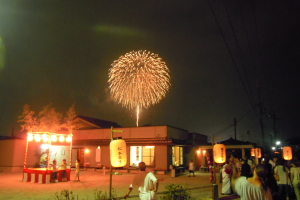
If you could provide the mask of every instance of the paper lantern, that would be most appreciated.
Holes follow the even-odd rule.
[[[60,136],[59,139],[60,142],[64,142],[65,139],[64,136]]]
[[[261,149],[259,148],[254,149],[256,150],[256,154],[257,158],[261,158]]]
[[[71,136],[68,136],[66,139],[67,142],[71,142],[72,139]]]
[[[52,141],[55,142],[57,141],[57,136],[56,135],[52,135],[51,138]]]
[[[33,135],[32,134],[28,134],[27,139],[29,141],[33,141]]]
[[[42,140],[45,142],[49,141],[48,140],[48,135],[47,134],[43,134],[42,136]]]
[[[126,143],[124,140],[120,139],[116,140],[111,141],[110,146],[110,155],[111,165],[114,167],[122,167],[126,165],[127,160],[126,147]]]
[[[283,148],[283,156],[284,160],[291,160],[292,158],[292,148],[288,146],[284,147]]]
[[[36,142],[40,142],[41,140],[41,136],[39,134],[35,134],[35,136],[34,137]]]
[[[255,149],[253,147],[251,150],[251,156],[254,157],[255,157]]]
[[[221,144],[215,144],[213,148],[214,157],[214,161],[217,163],[224,163],[226,160],[226,150],[225,145]]]

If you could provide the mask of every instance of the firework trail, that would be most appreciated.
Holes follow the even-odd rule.
[[[111,95],[116,102],[129,109],[137,108],[137,127],[138,125],[138,119],[139,113],[142,108],[147,108],[152,105],[157,104],[166,94],[170,86],[170,81],[169,70],[165,63],[159,58],[157,54],[139,50],[140,51],[134,51],[127,53],[119,58],[120,59],[114,61],[111,65],[112,66],[109,70],[109,77],[108,81]]]

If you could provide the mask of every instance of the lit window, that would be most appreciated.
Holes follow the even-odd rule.
[[[130,149],[130,166],[139,166],[137,165],[141,162],[146,162],[144,163],[148,166],[154,166],[154,151],[155,147],[153,146],[131,146]]]
[[[177,146],[173,146],[172,149],[173,154],[172,155],[172,163],[176,166],[182,165],[183,163],[183,147]]]

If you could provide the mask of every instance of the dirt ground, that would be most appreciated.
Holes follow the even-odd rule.
[[[93,200],[95,199],[95,190],[109,193],[109,174],[102,171],[81,171],[80,176],[80,181],[74,181],[74,170],[71,173],[71,181],[55,183],[44,184],[25,182],[22,181],[23,176],[22,172],[0,172],[0,199],[3,200],[52,200],[56,199],[55,194],[60,194],[62,190],[68,190],[73,192],[77,196],[78,194],[78,199]],[[209,178],[209,173],[196,172],[196,177],[188,177],[188,175],[182,175],[175,178],[171,178],[170,175],[156,175],[159,181],[159,191],[165,191],[165,186],[171,184],[187,184],[189,188],[205,186],[211,185]],[[125,173],[121,175],[112,175],[112,187],[116,192],[116,196],[119,197],[125,195],[132,180],[135,174]],[[131,195],[138,195],[137,191],[133,189]]]

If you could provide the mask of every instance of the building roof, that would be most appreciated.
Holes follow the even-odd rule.
[[[175,145],[190,146],[192,142],[184,140],[179,140],[168,138],[132,138],[134,139],[127,138],[123,138],[124,141],[125,139],[126,144],[131,145],[150,145],[150,146],[154,145],[158,145],[162,144],[167,145]],[[73,140],[73,145],[94,145],[98,146],[105,145],[110,145],[108,144],[112,141],[109,139],[88,139],[84,140]]]
[[[112,126],[116,128],[123,127],[115,122],[108,121],[100,119],[89,117],[81,115],[79,115],[74,119],[80,119],[86,122],[94,125],[98,128],[111,128]]]
[[[220,143],[226,145],[251,145],[253,144],[247,141],[242,141],[234,139],[231,137],[227,140],[225,140],[218,143]]]

